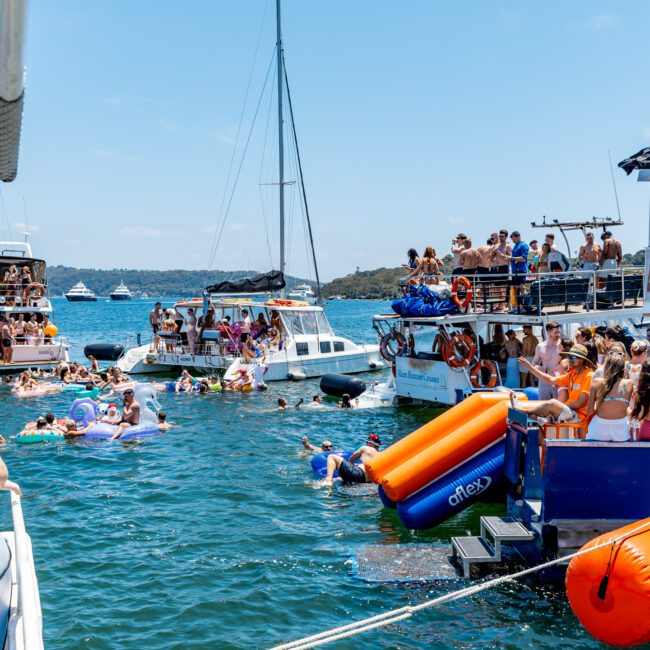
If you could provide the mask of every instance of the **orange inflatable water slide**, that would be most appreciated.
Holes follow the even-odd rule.
[[[506,431],[506,421],[509,404],[509,392],[481,392],[473,394],[457,405],[380,453],[366,464],[366,471],[369,478],[382,487],[385,493],[392,501],[399,502],[414,494],[474,456],[503,437]],[[526,395],[517,393],[518,400],[527,400]]]

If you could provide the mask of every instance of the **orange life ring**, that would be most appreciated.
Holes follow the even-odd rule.
[[[471,303],[473,296],[472,286],[470,280],[464,276],[457,276],[453,283],[451,297],[455,304],[461,309],[466,309]],[[463,300],[458,299],[458,290],[461,283],[465,289],[465,296]]]
[[[405,337],[399,332],[395,331],[391,331],[383,336],[380,341],[380,354],[386,361],[393,362],[397,356],[400,356],[408,347]],[[393,350],[391,343],[395,341],[397,347]]]
[[[33,282],[26,286],[26,291],[28,295],[32,298],[40,298],[44,297],[45,293],[45,286],[42,284]]]
[[[496,386],[498,379],[498,373],[496,364],[492,361],[488,360],[479,360],[477,364],[472,369],[470,373],[470,382],[473,388],[481,389],[482,388],[493,388]],[[484,378],[487,374],[488,380],[484,384]]]
[[[463,368],[472,364],[476,354],[476,346],[474,342],[468,335],[462,334],[455,334],[451,336],[450,340],[443,345],[442,350],[443,360],[452,368]],[[459,354],[463,346],[465,349],[463,354]]]

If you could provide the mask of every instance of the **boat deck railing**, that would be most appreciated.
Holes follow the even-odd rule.
[[[463,305],[462,310],[467,313],[503,312],[507,311],[535,315],[560,311],[609,310],[635,307],[643,298],[644,268],[636,266],[613,269],[587,270],[581,269],[559,272],[518,274],[514,273],[498,274],[446,275],[406,277],[400,281],[400,288],[407,297],[412,284],[425,284],[434,291],[445,286],[450,290],[457,284],[456,298]],[[466,278],[467,282],[458,279],[462,277]]]
[[[9,625],[13,626],[14,638],[19,639],[22,635],[22,647],[28,650],[40,650],[44,647],[42,637],[42,616],[39,592],[34,567],[31,541],[25,528],[20,496],[11,492],[11,506],[14,534],[15,566],[16,571],[14,579],[18,589],[17,610],[11,614]]]
[[[5,283],[0,281],[0,308],[14,308],[21,309],[38,308],[46,305],[42,302],[47,300],[47,285],[34,282],[27,285],[20,283]]]

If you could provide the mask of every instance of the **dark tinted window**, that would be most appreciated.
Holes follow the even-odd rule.
[[[336,352],[340,352],[344,351],[344,343],[341,341],[334,341],[334,351]]]
[[[301,356],[304,355],[308,355],[309,353],[308,343],[304,342],[300,342],[296,343],[296,349],[297,355]]]
[[[320,342],[320,352],[324,354],[326,353],[330,353],[331,351],[331,344],[328,340],[324,342]]]

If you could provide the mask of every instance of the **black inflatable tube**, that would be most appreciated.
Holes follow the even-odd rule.
[[[361,379],[340,374],[329,373],[325,375],[321,378],[320,387],[321,391],[328,395],[340,398],[344,394],[348,394],[352,400],[362,394],[366,389],[366,385]]]
[[[93,343],[84,347],[84,355],[87,357],[92,356],[99,361],[115,361],[119,359],[124,352],[124,346],[122,345],[109,343]]]

